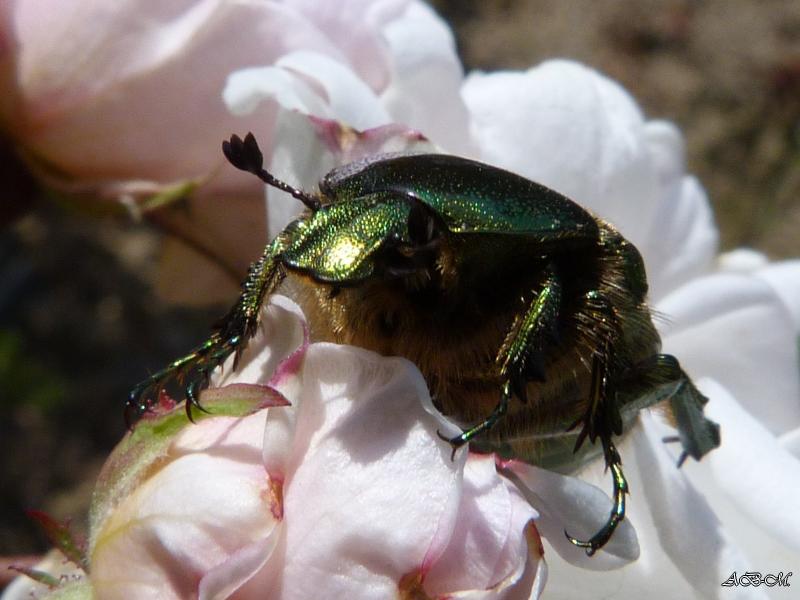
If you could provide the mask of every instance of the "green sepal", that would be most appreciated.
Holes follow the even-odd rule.
[[[71,530],[68,524],[60,522],[43,512],[35,510],[28,510],[26,513],[28,517],[37,522],[45,534],[52,545],[58,550],[71,562],[77,566],[88,572],[88,564],[86,553],[85,542],[77,537]],[[39,581],[39,580],[26,573],[25,574]]]
[[[172,185],[149,197],[137,205],[143,214],[144,213],[160,209],[166,207],[189,197],[196,191],[200,184],[197,180],[185,180]]]
[[[40,584],[46,586],[52,590],[56,589],[61,584],[61,580],[59,578],[48,573],[34,568],[11,565],[9,569],[27,577]]]

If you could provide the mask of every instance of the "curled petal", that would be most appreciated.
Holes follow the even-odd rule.
[[[691,466],[690,472],[699,489],[714,499],[714,505],[733,535],[737,537],[751,557],[770,562],[770,568],[776,570],[789,569],[800,557],[800,520],[796,508],[800,492],[800,461],[757,420],[739,405],[727,390],[715,381],[707,379],[700,382],[702,390],[710,399],[707,410],[709,417],[720,423],[724,444],[701,463]]]
[[[299,111],[306,114],[343,121],[356,128],[365,129],[387,123],[391,120],[380,104],[376,95],[348,66],[320,53],[305,51],[296,51],[280,58],[273,66],[240,70],[230,76],[224,92],[225,101],[235,114],[251,114],[263,100],[274,100],[285,109]]]
[[[645,413],[640,417],[644,426],[633,431],[632,447],[635,455],[637,473],[631,484],[644,499],[658,540],[651,539],[650,523],[645,524],[639,531],[647,530],[649,539],[648,552],[664,552],[688,583],[704,597],[724,597],[719,584],[727,578],[732,570],[747,570],[748,563],[726,532],[708,501],[691,484],[662,440],[669,434],[650,414]]]

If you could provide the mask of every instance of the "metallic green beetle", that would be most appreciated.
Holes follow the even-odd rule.
[[[613,437],[622,435],[641,409],[660,403],[676,424],[682,449],[679,466],[688,455],[698,459],[719,445],[719,427],[702,415],[706,400],[671,355],[659,354],[660,343],[646,300],[647,284],[643,262],[638,251],[611,226],[553,190],[506,171],[463,158],[444,155],[384,155],[343,166],[328,173],[319,184],[319,194],[309,194],[281,182],[263,169],[261,152],[251,133],[242,140],[236,135],[222,145],[229,162],[302,201],[308,209],[277,236],[250,269],[238,301],[205,343],[138,385],[127,400],[129,416],[147,410],[155,393],[171,380],[184,381],[188,416],[214,369],[233,353],[236,360],[257,328],[260,305],[292,274],[292,293],[306,312],[314,339],[351,344],[410,359],[422,370],[438,409],[469,427],[449,441],[454,451],[470,441],[472,448],[567,472],[600,451],[613,475],[614,507],[604,526],[587,541],[568,538],[591,555],[606,543],[624,517],[627,485]]]

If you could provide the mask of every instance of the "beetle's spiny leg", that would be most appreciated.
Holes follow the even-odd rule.
[[[266,296],[272,293],[285,276],[280,264],[280,254],[283,249],[284,240],[279,236],[265,250],[261,258],[254,262],[243,285],[243,292],[239,299],[209,338],[189,354],[173,362],[165,368],[149,377],[135,387],[129,395],[125,411],[126,421],[130,427],[135,418],[139,417],[154,404],[153,393],[157,397],[161,389],[171,382],[181,384],[185,380],[184,392],[187,416],[192,420],[194,407],[204,411],[199,402],[199,393],[209,385],[211,373],[233,353],[236,365],[247,342],[257,330],[259,310]]]
[[[617,527],[625,519],[626,505],[626,496],[629,492],[628,484],[623,472],[621,459],[617,450],[609,437],[603,436],[603,445],[606,467],[611,470],[613,479],[613,506],[610,514],[604,526],[593,536],[588,540],[584,541],[571,536],[565,529],[565,534],[568,540],[577,547],[584,548],[588,556],[592,556],[596,551],[600,549],[609,541]]]
[[[562,290],[561,282],[551,264],[544,269],[544,278],[534,300],[515,320],[496,358],[502,376],[510,378],[518,377],[528,381],[545,381],[544,348],[552,339],[552,333],[561,308]]]
[[[439,434],[444,439],[453,447],[453,457],[456,450],[477,436],[491,429],[506,414],[511,397],[515,394],[524,402],[527,398],[526,382],[535,379],[544,379],[543,357],[539,355],[557,319],[561,301],[561,284],[551,264],[545,270],[544,280],[536,297],[523,314],[517,317],[497,355],[496,361],[500,368],[500,374],[504,379],[500,400],[486,419],[477,425],[464,431],[459,435],[449,439]]]
[[[570,425],[566,431],[571,431],[582,423],[582,427],[577,436],[573,451],[577,452],[587,439],[593,444],[600,433],[608,429],[603,418],[606,410],[606,387],[607,381],[605,363],[600,354],[594,354],[590,387],[590,395],[591,401],[586,412]],[[608,430],[607,435],[612,431]]]
[[[162,389],[171,381],[175,381],[180,384],[189,374],[193,370],[198,368],[198,363],[202,363],[210,349],[220,341],[215,333],[208,340],[188,354],[174,361],[167,366],[136,385],[130,393],[126,404],[125,413],[126,425],[130,428],[134,422],[152,407]],[[189,403],[199,407],[196,400],[196,393],[190,394],[187,388],[187,397]]]
[[[279,180],[263,168],[263,155],[252,133],[248,132],[243,140],[235,134],[231,136],[230,140],[223,141],[222,148],[224,154],[231,164],[237,168],[254,174],[267,184],[288,193],[301,202],[314,212],[321,206],[319,199],[287,184]]]

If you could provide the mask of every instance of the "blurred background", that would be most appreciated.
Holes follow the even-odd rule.
[[[124,433],[122,407],[128,390],[147,373],[159,367],[204,338],[211,324],[235,298],[235,285],[220,295],[227,300],[209,308],[177,308],[153,293],[162,234],[153,223],[135,223],[125,216],[93,214],[92,208],[63,204],[37,187],[9,141],[1,141],[0,180],[5,198],[0,203],[0,478],[0,556],[42,552],[47,543],[22,511],[34,508],[81,525],[95,478],[106,455]],[[800,3],[795,0],[619,0],[615,2],[565,2],[561,0],[432,0],[434,7],[453,26],[465,70],[525,69],[550,57],[569,57],[585,63],[619,81],[636,98],[649,118],[665,118],[676,122],[687,137],[688,171],[697,175],[709,193],[721,231],[722,249],[750,246],[776,259],[800,255],[800,36]]]

